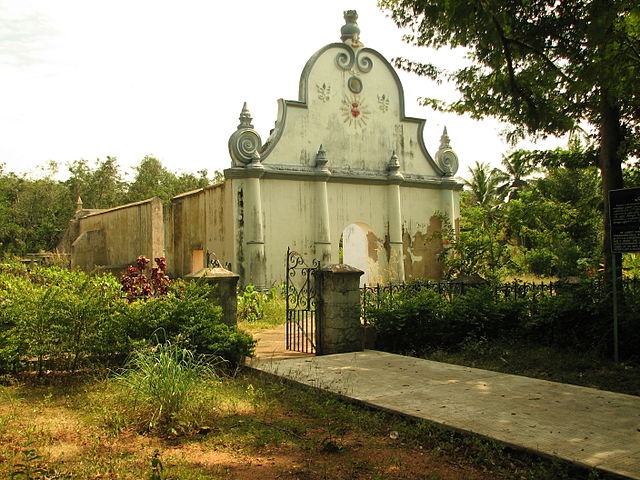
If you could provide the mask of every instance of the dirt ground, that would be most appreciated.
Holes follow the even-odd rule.
[[[213,425],[185,434],[140,433],[126,424],[119,425],[117,410],[103,409],[98,405],[82,405],[85,400],[77,394],[70,396],[48,393],[44,390],[29,393],[14,387],[0,387],[0,478],[8,478],[13,473],[27,467],[37,473],[25,478],[44,479],[178,479],[182,480],[218,478],[255,480],[284,479],[401,479],[462,480],[506,478],[520,478],[515,467],[508,477],[498,476],[473,460],[443,452],[432,446],[424,448],[413,441],[405,443],[402,432],[393,431],[381,433],[379,424],[373,427],[371,432],[348,425],[339,426],[340,419],[320,422],[314,415],[291,410],[271,409],[267,415],[255,412],[242,412]],[[152,463],[155,454],[159,462],[155,463],[156,477]]]

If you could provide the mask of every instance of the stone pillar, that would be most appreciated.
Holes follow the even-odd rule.
[[[405,280],[402,230],[402,216],[400,196],[400,184],[404,179],[399,170],[400,166],[395,151],[390,160],[388,167],[388,189],[387,193],[388,201],[388,214],[389,237],[390,253],[389,264],[390,270],[395,278],[388,279],[399,283]]]
[[[264,229],[261,196],[261,186],[260,179],[264,172],[263,168],[259,160],[246,167],[248,175],[244,183],[245,187],[244,198],[244,213],[245,217],[244,228],[244,234],[246,250],[245,263],[246,283],[252,283],[258,290],[266,288],[266,262],[264,244]]]
[[[450,223],[451,228],[455,230],[456,210],[455,199],[455,195],[454,190],[450,189],[443,189],[441,192],[442,212],[446,214],[447,219]]]
[[[328,199],[327,188],[327,181],[331,174],[326,165],[327,163],[326,152],[321,144],[316,156],[316,166],[318,179],[316,181],[316,221],[314,247],[315,249],[315,258],[319,260],[322,265],[331,263],[331,242]]]
[[[231,327],[237,325],[237,286],[239,275],[220,267],[214,268],[204,268],[192,274],[185,276],[185,279],[206,282],[210,287],[209,299],[222,307],[223,318],[223,322]]]
[[[239,118],[240,122],[236,131],[229,137],[229,150],[232,160],[232,169],[238,169],[242,171],[243,184],[244,218],[244,229],[243,236],[245,243],[244,247],[245,252],[243,264],[244,268],[244,282],[253,284],[259,289],[266,287],[266,267],[264,243],[264,230],[261,197],[261,187],[260,180],[264,173],[264,168],[260,160],[261,139],[257,132],[253,130],[252,119],[246,102],[243,107]]]
[[[317,345],[316,354],[321,355],[359,351],[363,351],[364,339],[364,328],[360,321],[360,299],[359,278],[365,272],[344,264],[333,264],[322,267],[318,273],[320,283],[319,296],[319,308],[317,314]]]

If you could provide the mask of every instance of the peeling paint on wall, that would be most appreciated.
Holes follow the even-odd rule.
[[[377,237],[373,231],[367,231],[368,254],[369,258],[374,262],[378,262],[378,249],[381,243],[380,239]]]
[[[403,242],[405,274],[407,279],[439,279],[442,275],[442,267],[438,261],[437,258],[442,250],[442,244],[440,238],[435,234],[441,230],[442,226],[441,220],[437,216],[432,216],[429,221],[428,227],[426,232],[417,231],[412,237],[407,230],[403,228]]]

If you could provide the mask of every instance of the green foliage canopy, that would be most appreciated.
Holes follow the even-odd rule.
[[[475,118],[494,116],[512,125],[510,138],[537,135],[560,134],[574,130],[585,122],[596,132],[598,157],[597,163],[602,175],[605,229],[608,228],[608,191],[623,186],[621,164],[630,155],[639,154],[640,90],[636,87],[640,71],[640,7],[636,0],[474,0],[381,0],[380,5],[389,11],[397,25],[413,30],[406,40],[418,45],[438,48],[445,46],[466,48],[471,64],[453,72],[446,72],[436,66],[398,59],[398,66],[436,79],[449,78],[455,82],[462,97],[449,105],[434,99],[425,99],[424,103],[449,111],[471,114]],[[610,255],[608,235],[604,235],[604,256]]]
[[[478,275],[485,278],[497,279],[513,275],[535,275],[561,277],[583,275],[588,271],[596,271],[602,260],[599,242],[602,232],[600,181],[597,169],[592,166],[568,168],[562,164],[583,164],[573,161],[579,157],[579,151],[558,149],[545,156],[549,166],[538,168],[535,176],[530,175],[537,153],[519,150],[502,160],[506,171],[490,170],[489,165],[476,163],[470,170],[469,189],[461,194],[461,209],[460,232],[456,236],[450,227],[445,233],[445,250],[441,258],[447,277]],[[518,163],[525,166],[517,166],[518,174],[508,169]],[[501,179],[507,180],[503,185],[496,187]]]

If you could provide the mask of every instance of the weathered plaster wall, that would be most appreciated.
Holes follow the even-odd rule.
[[[403,248],[406,280],[414,278],[426,278],[439,279],[443,273],[437,258],[442,249],[441,241],[435,234],[441,230],[442,224],[435,214],[458,215],[459,193],[448,190],[412,189],[402,188],[401,193],[401,201],[404,214],[403,223]]]
[[[314,244],[317,224],[314,220],[318,213],[316,182],[308,181],[273,179],[261,179],[261,198],[264,220],[264,241],[267,283],[271,285],[284,281],[284,269],[287,246],[297,251],[309,260],[317,257]],[[345,252],[345,262],[367,271],[366,283],[386,282],[390,276],[388,234],[387,185],[356,184],[330,181],[327,186],[328,191],[331,252],[331,262],[339,262],[339,243],[344,230],[350,225],[359,224],[362,229],[360,244],[366,243],[367,257],[356,261]],[[435,213],[444,211],[457,201],[457,192],[426,188],[401,187],[401,205],[403,217],[403,235],[405,263],[407,278],[439,278],[442,272],[436,260],[440,247],[440,242],[431,238],[437,225],[434,220]],[[238,254],[235,271],[244,276],[242,252],[244,248],[243,223],[244,215],[239,214],[236,219],[236,229],[235,242]],[[243,179],[236,179],[233,184],[236,198],[242,195]],[[358,250],[364,253],[364,246]]]
[[[91,270],[96,264],[110,268],[122,268],[134,262],[140,254],[152,258],[164,255],[164,230],[162,204],[158,197],[143,201],[121,206],[83,217],[79,221],[79,235],[72,244],[72,266],[78,266],[84,269]]]
[[[232,210],[229,200],[230,187],[227,189],[225,184],[219,184],[179,195],[173,198],[165,213],[167,256],[170,273],[180,276],[186,275],[205,266],[207,252],[213,253],[224,264],[231,261],[233,257],[232,246],[233,229],[232,224]]]

